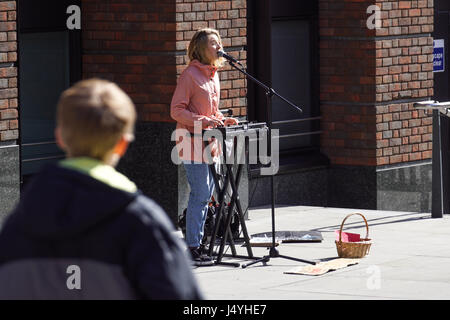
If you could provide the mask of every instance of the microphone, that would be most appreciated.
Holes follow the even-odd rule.
[[[224,50],[218,50],[217,53],[218,56],[221,57],[225,58],[227,60],[238,64],[243,67],[243,65],[237,60],[223,51]]]

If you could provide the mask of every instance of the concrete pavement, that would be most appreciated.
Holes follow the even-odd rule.
[[[338,258],[335,243],[335,230],[339,230],[342,220],[350,213],[359,212],[365,216],[369,225],[369,236],[373,243],[369,255],[362,259],[358,264],[317,276],[285,274],[284,272],[307,264],[282,258],[273,258],[265,265],[258,263],[246,268],[218,265],[207,267],[195,268],[194,272],[207,299],[228,300],[256,300],[260,299],[277,300],[292,300],[377,299],[450,299],[450,217],[446,216],[441,219],[432,219],[431,214],[411,212],[398,212],[299,206],[277,206],[275,212],[276,231],[320,231],[324,240],[319,243],[281,243],[278,247],[280,254],[297,258],[320,262],[332,258]],[[271,231],[271,207],[251,209],[246,223],[249,234],[253,234]],[[365,237],[365,225],[361,217],[354,215],[345,222],[344,231],[359,233]],[[266,248],[252,247],[255,256],[263,256],[269,253]],[[234,261],[243,264],[253,260],[236,259],[224,257],[223,261]],[[238,253],[246,255],[246,249],[237,244]]]

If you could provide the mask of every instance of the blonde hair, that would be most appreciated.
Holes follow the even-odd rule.
[[[133,134],[136,117],[135,107],[132,101],[127,94],[114,83],[106,80],[94,79],[88,79],[77,83],[62,93],[58,102],[57,109],[57,123],[61,133],[61,137],[70,156],[74,157],[85,156],[103,160],[107,153],[111,151],[119,141],[122,136],[127,135],[130,142],[133,138]]]
[[[209,64],[214,66],[219,67],[223,66],[224,62],[224,58],[219,58],[214,61],[209,61],[205,54],[208,43],[208,35],[216,35],[218,39],[220,44],[222,44],[221,38],[219,33],[217,30],[210,28],[204,28],[196,31],[191,40],[189,44],[188,51],[188,56],[190,61],[195,59],[204,64]]]

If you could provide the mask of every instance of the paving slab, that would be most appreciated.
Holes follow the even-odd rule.
[[[369,225],[369,237],[373,240],[370,254],[362,259],[358,264],[317,276],[290,274],[283,273],[296,267],[309,265],[304,263],[282,258],[271,258],[266,264],[258,263],[245,268],[220,265],[194,268],[195,275],[198,280],[206,299],[221,300],[359,300],[431,299],[436,300],[450,299],[450,219],[448,215],[434,220],[429,213],[369,210],[300,206],[277,206],[275,212],[275,221],[276,231],[319,231],[323,237],[323,241],[319,243],[282,243],[277,247],[280,254],[291,257],[319,262],[338,257],[335,244],[335,231],[340,229],[341,222],[348,214],[358,212],[365,216]],[[272,231],[270,207],[249,209],[249,218],[246,222],[249,235]],[[365,236],[365,224],[361,217],[356,215],[350,217],[346,222],[343,230]],[[261,257],[269,253],[266,248],[252,247],[253,255]],[[254,260],[224,257],[222,261],[245,264]],[[237,243],[236,248],[239,254],[247,256],[246,248]],[[226,253],[230,254],[231,250],[227,247]]]

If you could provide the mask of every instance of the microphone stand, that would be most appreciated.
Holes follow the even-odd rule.
[[[244,69],[239,68],[233,61],[227,59],[228,63],[234,68],[265,90],[267,105],[267,114],[268,136],[269,136],[268,143],[268,152],[272,160],[271,142],[272,138],[271,129],[272,131],[272,97],[276,96],[301,113],[303,113],[302,109],[276,92],[273,88],[269,87],[248,73]],[[275,243],[275,214],[274,191],[274,175],[273,172],[270,176],[271,200],[271,208],[272,230],[272,245],[269,249],[269,255],[263,257],[247,264],[242,265],[242,269],[252,265],[261,262],[265,265],[272,258],[282,258],[315,265],[317,262],[281,255],[280,255]]]

